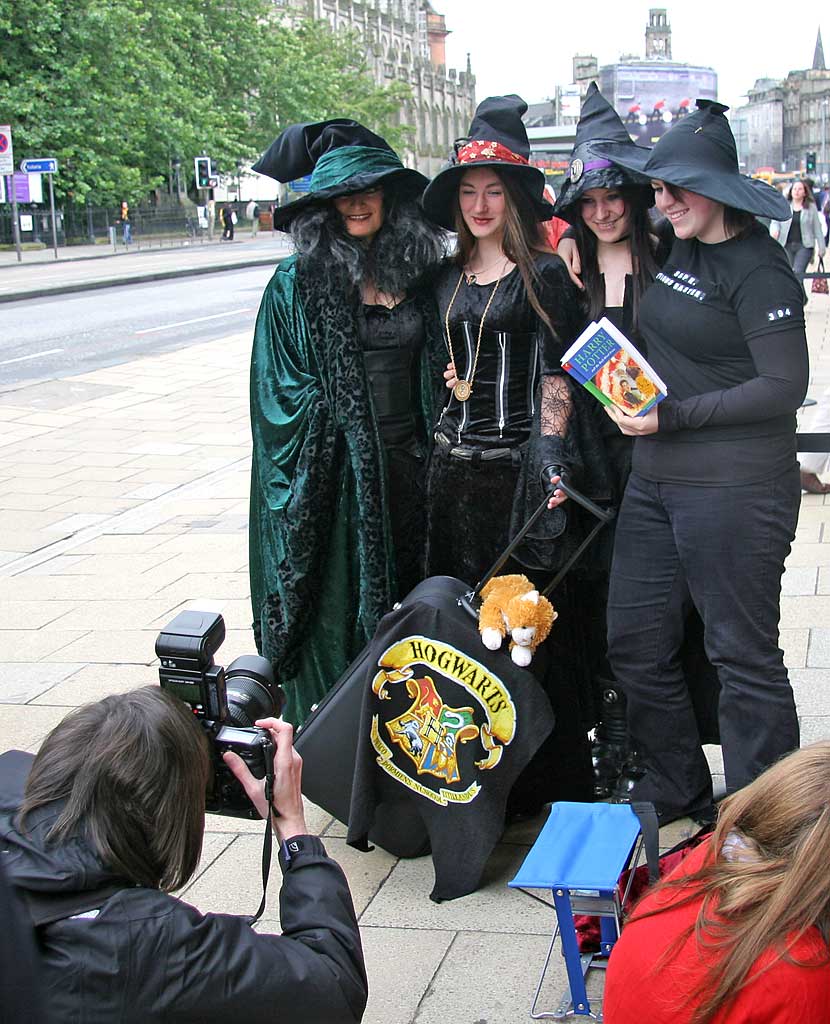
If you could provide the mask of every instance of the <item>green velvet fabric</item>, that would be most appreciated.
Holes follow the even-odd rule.
[[[355,323],[355,303],[328,290],[323,282],[307,280],[293,257],[281,263],[265,291],[255,329],[250,380],[253,451],[250,515],[250,573],[254,628],[259,652],[272,661],[288,696],[285,718],[298,726],[366,644],[396,596],[386,494],[383,448],[378,433]],[[431,396],[443,357],[430,292],[418,297],[430,328],[422,369],[423,423],[432,424]]]
[[[400,160],[393,152],[364,146],[345,146],[330,151],[322,155],[317,162],[311,175],[310,192],[315,193],[340,186],[359,175],[375,174],[380,175],[390,172],[401,171],[404,167]]]

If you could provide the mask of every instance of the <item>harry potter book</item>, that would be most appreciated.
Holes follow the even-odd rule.
[[[627,415],[640,417],[667,396],[667,386],[632,342],[604,316],[597,322],[592,322],[560,359],[564,369],[606,406],[614,405]]]

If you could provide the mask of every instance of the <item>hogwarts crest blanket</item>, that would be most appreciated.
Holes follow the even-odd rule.
[[[506,649],[492,653],[482,645],[475,620],[452,599],[441,608],[424,600],[406,604],[383,618],[372,642],[353,783],[348,843],[364,850],[380,804],[389,801],[390,789],[397,790],[397,820],[406,820],[399,803],[406,803],[414,829],[426,829],[433,858],[435,882],[430,898],[442,902],[477,890],[486,861],[503,832],[507,799],[515,780],[554,726],[550,703],[532,673],[513,664]],[[457,596],[467,588],[451,578],[436,578],[427,583],[444,583]]]

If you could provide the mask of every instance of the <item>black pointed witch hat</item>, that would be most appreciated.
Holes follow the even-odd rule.
[[[423,205],[427,214],[433,221],[455,232],[455,200],[462,177],[466,171],[479,167],[494,167],[525,193],[538,220],[549,220],[553,215],[553,207],[544,197],[544,172],[529,164],[530,146],[522,116],[527,110],[527,103],[515,93],[502,96],[488,97],[478,105],[467,138],[457,140],[451,162],[434,177],[423,194]]]
[[[721,204],[762,217],[786,221],[791,215],[789,203],[777,190],[765,182],[747,177],[740,172],[735,140],[725,114],[729,108],[713,100],[697,99],[697,110],[675,123],[653,148],[645,164],[636,168],[650,177],[703,196]],[[623,166],[629,167],[629,154],[613,142],[601,147],[603,155]]]
[[[581,110],[567,178],[560,191],[554,210],[556,216],[571,221],[579,216],[578,201],[585,191],[595,188],[615,189],[625,186],[641,187],[643,191],[643,200],[650,205],[654,202],[648,177],[638,172],[638,165],[644,165],[652,150],[635,145],[619,115],[600,92],[594,82],[589,85]],[[601,154],[598,148],[603,143],[613,143],[628,155],[629,163],[625,167]]]

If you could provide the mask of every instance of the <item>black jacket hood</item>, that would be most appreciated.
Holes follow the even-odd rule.
[[[10,751],[0,756],[0,767],[3,783],[0,793],[0,848],[3,852],[3,864],[9,881],[18,888],[43,893],[81,892],[96,889],[117,880],[82,837],[52,845],[47,842],[47,834],[61,811],[60,803],[40,808],[27,818],[25,829],[20,829],[17,819],[17,809],[22,802],[26,777],[33,761],[33,755],[18,751]]]

